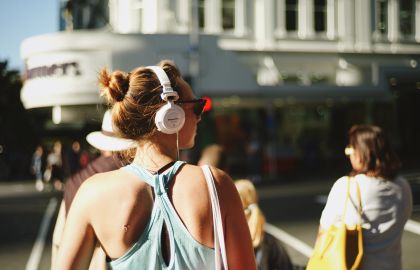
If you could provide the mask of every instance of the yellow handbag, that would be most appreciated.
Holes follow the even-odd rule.
[[[347,205],[350,195],[350,177],[348,183],[347,193],[345,201],[344,210],[341,220],[338,224],[331,225],[327,230],[321,231],[316,242],[312,256],[310,258],[306,268],[308,270],[345,270],[350,269],[352,270],[359,269],[361,260],[363,255],[363,241],[361,223],[351,227],[345,224],[344,220],[345,214],[346,216]],[[356,181],[359,203],[359,207],[358,209],[359,217],[361,217],[362,210],[360,190],[358,183]]]

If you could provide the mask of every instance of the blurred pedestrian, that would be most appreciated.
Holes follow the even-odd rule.
[[[38,191],[42,191],[44,189],[43,174],[43,161],[44,151],[42,145],[38,145],[35,150],[35,151],[32,156],[31,165],[31,172],[35,177],[35,186]]]
[[[72,175],[77,172],[81,169],[81,147],[79,141],[78,142],[77,140],[72,142],[71,148],[67,155],[68,171],[69,175]]]
[[[246,179],[241,179],[234,182],[239,193],[247,220],[250,234],[252,239],[257,265],[259,270],[292,270],[293,268],[290,258],[286,250],[276,238],[264,230],[265,222],[266,222],[265,217],[258,205],[258,196],[255,187],[251,181]]]
[[[81,168],[84,168],[90,163],[91,159],[91,153],[89,151],[85,150],[83,150],[80,155],[80,162]]]
[[[213,223],[210,196],[202,168],[178,160],[179,150],[193,147],[198,124],[205,104],[205,100],[195,98],[191,88],[181,75],[177,67],[171,61],[161,61],[158,66],[137,68],[128,73],[121,71],[110,73],[103,69],[99,75],[103,93],[112,107],[112,121],[118,136],[136,141],[137,151],[132,163],[118,170],[95,175],[84,182],[78,191],[70,209],[62,240],[55,265],[56,269],[78,269],[85,268],[91,257],[95,243],[100,243],[108,258],[108,268],[114,269],[214,269],[216,250],[214,250]],[[225,237],[220,240],[226,243],[228,266],[232,269],[256,269],[249,233],[239,197],[230,177],[216,167],[211,167],[211,175],[215,181],[220,204],[223,230]]]
[[[108,109],[105,113],[103,118],[101,131],[97,131],[89,133],[86,138],[89,144],[101,151],[101,155],[88,164],[85,168],[72,175],[65,181],[64,198],[61,204],[59,212],[53,234],[52,245],[51,269],[55,269],[55,261],[60,244],[64,228],[66,221],[66,217],[72,202],[77,191],[83,182],[91,176],[95,174],[118,169],[123,165],[123,161],[118,158],[118,152],[135,148],[136,144],[132,141],[123,139],[116,136],[112,127],[111,113]],[[106,257],[104,252],[98,242],[95,246],[94,254],[89,265],[89,269],[94,270],[106,270]]]
[[[44,175],[45,180],[51,184],[53,184],[54,188],[58,190],[62,190],[63,186],[64,174],[63,163],[62,150],[62,146],[61,141],[55,141],[50,152],[47,157],[47,167],[45,172]]]
[[[198,166],[206,165],[210,165],[220,169],[226,172],[228,172],[226,156],[225,152],[223,147],[217,144],[212,144],[207,146],[202,150],[200,158],[198,162],[197,163]]]
[[[344,153],[349,157],[352,167],[352,173],[337,180],[330,191],[327,202],[321,216],[319,234],[321,234],[332,225],[342,220],[349,226],[354,226],[360,222],[363,230],[363,256],[360,269],[388,269],[397,270],[402,269],[401,254],[401,239],[405,224],[412,213],[412,195],[410,187],[406,179],[397,174],[400,167],[400,161],[392,149],[384,133],[380,127],[369,125],[354,125],[348,132],[349,142]],[[342,217],[348,185],[350,180],[350,202],[347,207],[346,216]],[[358,188],[360,189],[361,209],[359,209]],[[358,210],[362,211],[361,219],[359,214]]]

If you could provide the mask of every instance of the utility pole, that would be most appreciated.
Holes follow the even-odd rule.
[[[188,50],[189,62],[189,75],[191,79],[191,87],[196,90],[195,86],[199,73],[199,0],[192,0],[191,10],[192,14],[190,23],[189,46]]]

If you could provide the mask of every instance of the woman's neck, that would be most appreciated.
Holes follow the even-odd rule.
[[[176,160],[177,152],[176,147],[169,147],[163,144],[158,144],[151,141],[140,143],[137,149],[135,157],[133,162],[139,165],[148,170],[152,171],[156,171],[171,162]]]

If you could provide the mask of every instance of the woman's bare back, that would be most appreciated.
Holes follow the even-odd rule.
[[[91,185],[95,207],[91,211],[91,223],[97,237],[111,260],[122,256],[140,237],[149,220],[152,211],[154,200],[154,189],[136,176],[125,170],[117,170],[111,172],[100,174],[88,180],[87,185]],[[179,217],[193,238],[205,246],[213,247],[211,206],[206,183],[200,166],[185,165],[171,181],[168,194],[173,206]]]

